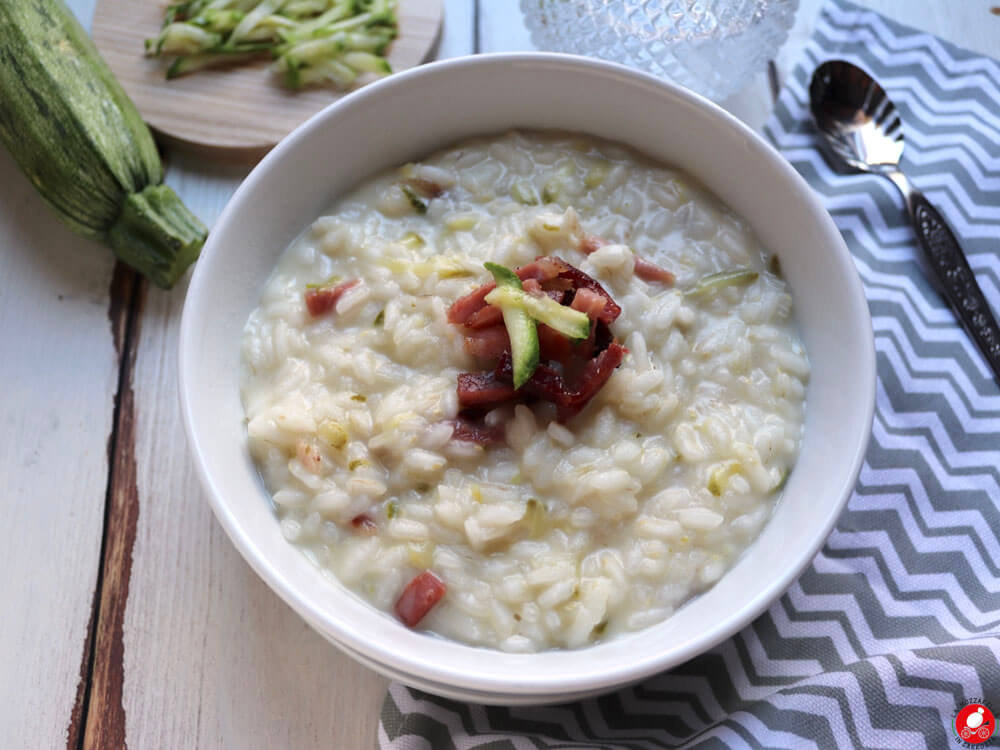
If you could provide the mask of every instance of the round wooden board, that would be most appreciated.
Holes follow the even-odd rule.
[[[282,86],[278,76],[268,70],[269,60],[229,69],[207,70],[168,81],[164,77],[168,60],[144,58],[143,41],[159,32],[166,0],[98,0],[91,32],[98,49],[151,128],[167,138],[235,158],[257,159],[303,121],[346,93],[329,86],[290,92]],[[399,33],[387,55],[394,72],[417,66],[425,59],[435,43],[442,20],[442,0],[398,0]]]

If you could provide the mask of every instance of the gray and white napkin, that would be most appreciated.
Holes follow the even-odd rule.
[[[954,717],[966,703],[975,699],[1000,712],[1000,391],[984,361],[916,265],[917,247],[894,186],[879,177],[834,175],[818,153],[806,103],[810,72],[823,60],[844,57],[873,73],[899,107],[905,133],[904,169],[953,227],[994,310],[1000,310],[1000,64],[841,0],[830,0],[764,131],[821,196],[847,241],[866,289],[873,320],[878,370],[877,403],[872,440],[855,492],[827,543],[808,570],[765,614],[736,636],[694,660],[636,686],[599,698],[554,707],[502,708],[463,704],[392,684],[382,710],[378,741],[384,750],[499,750],[592,748],[627,749],[729,747],[828,748],[850,747],[939,749],[959,746]]]

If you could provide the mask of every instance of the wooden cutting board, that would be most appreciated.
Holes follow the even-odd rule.
[[[188,146],[211,149],[216,155],[249,160],[258,159],[294,127],[346,93],[331,87],[312,88],[295,92],[282,87],[278,76],[267,70],[270,62],[266,57],[259,62],[229,69],[207,70],[168,81],[163,78],[169,59],[143,57],[143,41],[158,34],[167,0],[98,0],[91,32],[102,55],[149,125],[160,135]],[[390,48],[388,58],[394,72],[416,66],[427,57],[437,39],[442,19],[442,0],[398,0],[399,35]]]

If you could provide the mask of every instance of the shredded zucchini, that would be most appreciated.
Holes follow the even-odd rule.
[[[694,287],[689,290],[688,294],[700,296],[714,294],[727,287],[734,286],[744,286],[756,281],[759,275],[757,271],[746,268],[711,274],[700,279]]]
[[[515,183],[510,190],[511,197],[519,203],[526,205],[536,205],[541,203],[541,199],[536,188],[529,183],[524,181]]]
[[[343,448],[346,444],[348,439],[348,434],[345,428],[338,422],[331,419],[327,419],[320,423],[317,429],[318,436],[331,447],[335,449]]]
[[[541,537],[548,531],[550,523],[546,506],[539,500],[532,497],[527,500],[525,514],[522,519],[528,534],[530,538],[535,539]]]
[[[335,285],[341,281],[341,277],[338,275],[332,275],[322,282],[314,282],[305,284],[307,289],[320,289],[330,287]]]
[[[594,164],[587,173],[584,179],[584,184],[586,188],[591,189],[595,188],[601,185],[607,177],[610,171],[609,163],[605,161],[601,161]]]
[[[726,462],[714,470],[710,475],[707,484],[707,489],[715,496],[721,496],[730,478],[735,474],[739,473],[740,467],[739,463],[734,460]]]
[[[168,79],[216,65],[242,62],[269,54],[276,60],[271,69],[282,75],[285,84],[292,88],[331,82],[339,88],[351,87],[361,74],[381,76],[392,72],[384,51],[397,34],[396,0],[184,0],[167,6],[162,29],[157,37],[144,41],[147,56],[176,56],[166,71]]]
[[[377,263],[395,273],[412,273],[419,278],[424,279],[436,273],[440,279],[474,276],[475,272],[469,269],[457,258],[450,256],[437,256],[424,260],[410,261],[400,258],[381,258]]]
[[[420,234],[411,231],[406,233],[400,241],[400,243],[409,247],[416,248],[424,246],[426,242]]]
[[[465,214],[459,214],[448,217],[445,222],[445,227],[451,231],[464,231],[473,229],[478,224],[478,218],[473,214],[467,213]]]
[[[407,553],[408,561],[414,568],[421,569],[425,569],[430,568],[433,563],[433,557],[434,545],[430,542],[423,542],[419,543],[413,542],[407,543]]]
[[[418,214],[426,214],[428,207],[427,203],[410,187],[407,185],[400,185],[401,189],[411,205]]]

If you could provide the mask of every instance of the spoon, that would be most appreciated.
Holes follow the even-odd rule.
[[[811,112],[820,133],[820,148],[832,169],[841,173],[870,173],[888,177],[901,192],[921,249],[949,305],[985,358],[996,379],[1000,381],[1000,329],[955,237],[942,216],[906,178],[899,166],[904,144],[901,122],[894,105],[874,79],[862,69],[845,61],[833,60],[821,64],[813,74],[809,89]]]

